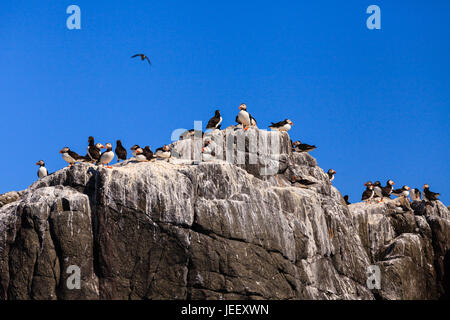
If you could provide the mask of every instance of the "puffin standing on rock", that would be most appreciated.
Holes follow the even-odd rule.
[[[87,150],[87,155],[89,156],[84,158],[88,161],[97,162],[98,162],[100,158],[101,154],[101,149],[105,148],[104,147],[101,143],[94,144],[94,138],[91,136],[89,136],[88,141],[89,144]]]
[[[247,108],[246,104],[241,104],[239,107],[240,112],[238,114],[236,118],[236,122],[243,125],[244,132],[245,131],[247,131],[249,127],[253,126],[256,127],[257,123],[256,121],[250,114],[247,110]]]
[[[393,185],[395,185],[394,181],[390,180],[388,180],[386,185],[385,187],[381,187],[382,192],[382,196],[385,197],[390,198],[390,196],[392,193],[393,189]]]
[[[328,176],[331,184],[332,180],[333,181],[335,177],[334,176],[336,173],[336,171],[332,169],[329,169],[327,173]]]
[[[374,185],[370,182],[365,183],[366,189],[363,193],[361,199],[363,201],[369,202],[374,196],[375,192],[374,191]]]
[[[405,185],[405,186],[401,187],[403,188],[397,189],[392,191],[392,195],[399,197],[403,197],[407,198],[409,196],[411,188]]]
[[[149,146],[147,146],[143,149],[141,148],[137,148],[136,151],[136,155],[135,157],[138,162],[147,162],[153,160],[154,158],[153,152],[151,150]]]
[[[99,162],[104,166],[106,163],[106,167],[109,168],[113,168],[109,165],[112,160],[113,160],[114,156],[114,152],[112,150],[112,146],[109,142],[108,144],[107,142],[106,147],[107,150],[102,153],[100,157]]]
[[[75,152],[71,150],[67,147],[65,147],[59,151],[61,153],[64,160],[69,163],[69,166],[67,167],[70,167],[80,160],[85,160],[85,158],[79,155]]]
[[[302,143],[300,141],[296,141],[292,143],[292,150],[295,152],[300,152],[298,153],[305,152],[309,152],[315,150],[317,147],[315,145],[311,145]]]
[[[127,159],[127,152],[125,148],[123,146],[121,140],[117,140],[116,143],[115,154],[116,152],[118,162],[120,162],[120,160],[126,161]]]
[[[212,129],[210,130],[220,129],[221,127],[222,120],[223,120],[220,114],[220,110],[216,110],[215,113],[214,117],[211,118],[208,123],[206,127],[206,129]]]
[[[283,120],[285,121],[281,121],[276,123],[271,122],[271,126],[268,127],[273,131],[284,131],[286,132],[290,130],[293,123],[291,120],[287,119]]]
[[[137,153],[136,150],[140,148],[140,146],[136,144],[134,145],[129,149],[132,151],[133,158],[134,156],[135,158]]]
[[[375,193],[374,198],[380,198],[379,202],[382,202],[383,198],[382,188],[381,183],[380,181],[376,181],[374,184],[374,191]]]
[[[156,149],[155,154],[156,157],[160,159],[166,159],[168,160],[171,156],[171,151],[169,147],[170,146],[164,145],[163,147]]]
[[[440,195],[440,193],[437,193],[430,191],[430,188],[428,184],[426,184],[423,186],[423,190],[424,200],[431,201],[436,201],[440,200],[438,198]]]
[[[37,173],[39,179],[40,179],[47,176],[48,175],[48,171],[45,167],[45,162],[42,160],[39,161],[35,164],[40,166]]]

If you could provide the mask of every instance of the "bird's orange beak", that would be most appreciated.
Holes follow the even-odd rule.
[[[240,105],[239,110],[242,110],[242,107]]]
[[[37,165],[39,165],[38,161],[36,164]]]

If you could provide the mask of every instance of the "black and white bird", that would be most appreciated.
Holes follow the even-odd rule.
[[[317,147],[314,145],[305,144],[299,141],[296,141],[292,143],[292,150],[295,152],[309,152],[315,150]]]
[[[312,181],[311,181],[307,179],[303,179],[299,177],[295,176],[292,176],[291,180],[291,184],[299,183],[300,184],[306,186],[313,185],[317,183]]]
[[[403,188],[393,190],[392,193],[392,195],[399,197],[403,197],[407,198],[410,194],[410,192],[411,188],[405,185],[405,186],[401,187]]]
[[[381,187],[382,192],[382,196],[385,197],[390,198],[390,196],[392,193],[393,189],[393,185],[395,185],[394,181],[390,180],[388,180],[385,187]]]
[[[116,143],[115,153],[117,157],[118,162],[120,162],[120,160],[124,160],[123,161],[127,160],[127,152],[125,148],[123,146],[121,140],[117,140]]]
[[[271,126],[268,127],[273,131],[284,131],[286,132],[290,130],[293,123],[291,120],[287,119],[284,120],[276,123],[271,122]]]
[[[222,118],[220,112],[220,110],[216,110],[215,113],[214,117],[211,118],[208,123],[206,127],[206,129],[213,129],[211,130],[219,129],[221,128]]]
[[[165,145],[164,146],[157,149],[156,148],[155,155],[156,157],[160,159],[169,159],[171,156],[171,150],[169,146]]]
[[[348,195],[344,195],[344,197],[343,198],[346,204],[348,205],[352,204],[349,202],[349,196]]]
[[[328,176],[331,183],[333,181],[335,177],[334,176],[336,173],[336,171],[332,169],[329,169],[327,173]]]
[[[435,201],[439,200],[438,198],[440,195],[440,193],[437,193],[430,191],[430,188],[428,184],[425,184],[423,187],[423,196],[424,200],[429,201]]]
[[[375,193],[374,198],[380,198],[380,202],[382,201],[383,197],[381,182],[380,181],[376,181],[373,185],[374,185],[374,191]]]
[[[129,149],[133,152],[132,153],[133,157],[136,157],[136,150],[140,148],[140,146],[136,144],[134,145]]]
[[[154,155],[149,146],[147,146],[143,149],[141,148],[137,148],[136,151],[136,155],[135,157],[137,161],[142,162],[146,162],[150,161],[154,159]]]
[[[40,179],[47,176],[48,175],[48,171],[45,167],[45,162],[42,160],[39,161],[35,164],[40,166],[37,173],[39,179]]]
[[[412,188],[410,195],[411,193],[411,200],[414,201],[421,201],[421,193],[419,189],[418,188],[414,188],[413,190]]]
[[[375,193],[374,192],[374,188],[373,184],[368,184],[366,185],[366,189],[363,193],[361,199],[363,201],[367,201],[367,202],[373,199]]]
[[[97,162],[100,158],[101,154],[101,149],[105,147],[100,143],[95,144],[94,139],[94,137],[90,136],[89,135],[88,142],[87,153],[88,157],[86,157],[86,160],[89,161]]]
[[[130,58],[140,57],[141,59],[141,61],[147,60],[151,67],[151,65],[152,65],[149,58],[144,54],[136,54],[134,55]]]
[[[239,107],[240,112],[238,114],[236,118],[236,122],[239,124],[243,124],[242,125],[245,131],[247,131],[249,127],[256,127],[257,123],[256,121],[250,114],[247,110],[247,108],[246,104],[241,104]]]
[[[108,168],[112,168],[109,164],[114,158],[114,153],[112,150],[112,145],[109,143],[108,143],[104,146],[106,147],[106,151],[103,152],[100,157],[99,161],[104,167],[106,163],[106,166]]]
[[[79,161],[85,160],[86,159],[82,156],[71,150],[67,147],[65,147],[59,151],[61,153],[64,160],[69,163],[69,167]]]

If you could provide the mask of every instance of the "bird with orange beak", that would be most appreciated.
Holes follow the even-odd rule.
[[[112,168],[109,164],[114,158],[115,155],[113,151],[112,150],[112,145],[109,143],[108,143],[104,146],[106,147],[106,151],[103,152],[100,157],[99,161],[104,167],[105,163],[107,168]]]
[[[35,164],[40,166],[38,170],[38,178],[40,179],[46,177],[48,175],[48,171],[45,167],[45,162],[42,160],[39,161]]]
[[[239,107],[240,112],[238,114],[236,118],[236,122],[243,125],[244,130],[247,131],[250,126],[256,127],[257,123],[256,121],[250,114],[247,110],[247,106],[243,102]]]
[[[69,163],[68,167],[70,167],[76,163],[76,162],[85,160],[86,159],[82,156],[71,150],[67,147],[65,147],[59,151],[61,153],[64,160]]]
[[[273,131],[284,131],[286,132],[290,130],[293,123],[291,120],[287,119],[284,120],[276,123],[274,123],[272,122],[271,126],[268,127]]]

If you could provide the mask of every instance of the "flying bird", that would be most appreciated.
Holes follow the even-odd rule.
[[[147,60],[151,67],[151,65],[152,65],[149,58],[144,54],[136,54],[134,55],[130,58],[140,57],[141,59],[142,60],[140,61]]]

